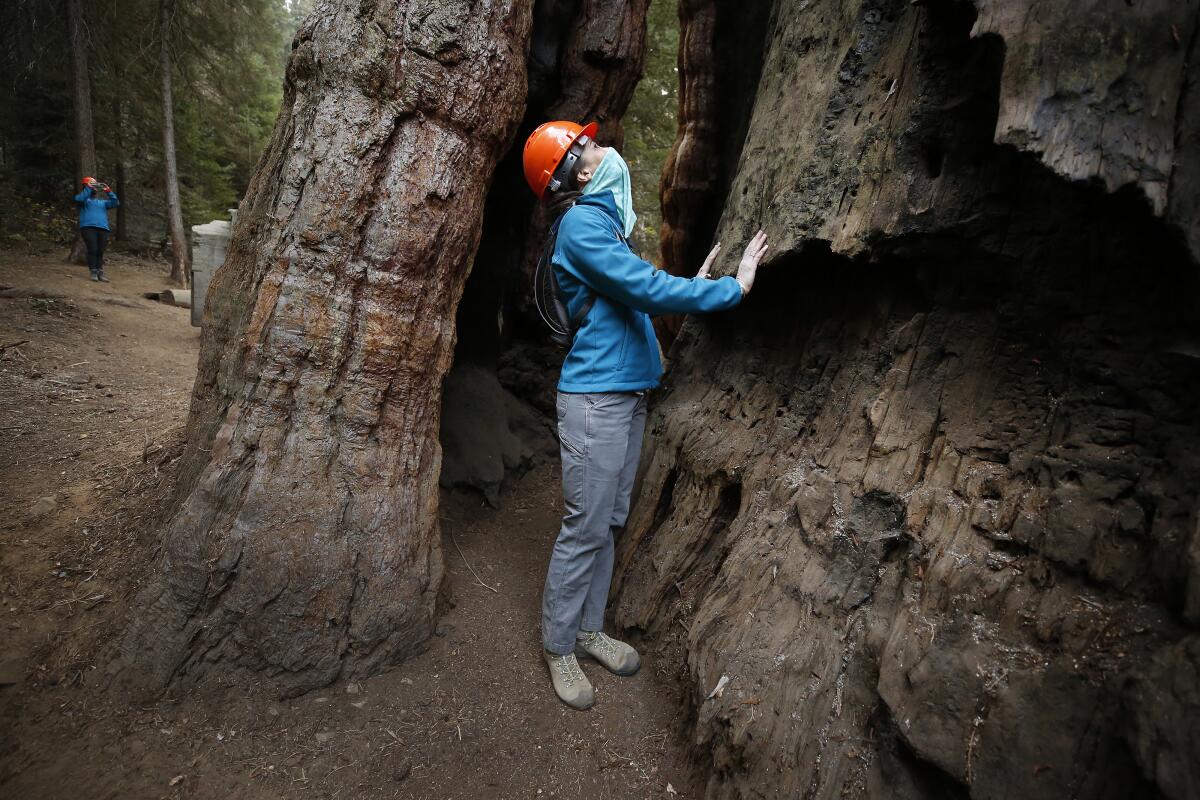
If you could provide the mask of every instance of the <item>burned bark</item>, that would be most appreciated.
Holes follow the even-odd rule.
[[[672,373],[649,423],[639,498],[619,547],[617,621],[647,633],[665,659],[676,658],[691,686],[695,740],[712,766],[709,797],[1190,797],[1197,792],[1198,639],[1200,428],[1195,412],[1200,376],[1194,215],[1195,114],[1183,56],[1197,31],[1197,3],[1094,6],[1041,2],[1035,15],[998,3],[774,3],[744,141],[677,147],[675,175],[711,173],[710,163],[679,163],[689,155],[736,147],[741,155],[728,186],[695,201],[721,207],[715,239],[743,243],[761,223],[775,252],[749,299],[734,314],[688,321],[674,347]],[[719,24],[707,56],[688,56],[716,75],[743,69],[721,53]],[[682,120],[681,132],[710,129],[716,120]],[[715,111],[713,99],[681,108]]]
[[[454,339],[454,313],[477,244],[485,194],[497,161],[510,145],[524,105],[530,3],[370,0],[353,4],[319,2],[296,35],[286,75],[283,109],[241,207],[226,261],[209,288],[200,364],[188,424],[188,441],[158,577],[146,591],[122,645],[126,660],[157,685],[201,679],[212,670],[263,670],[286,693],[300,692],[343,676],[364,674],[418,651],[430,633],[443,568],[436,511],[440,454],[437,439],[442,379],[449,365]]]

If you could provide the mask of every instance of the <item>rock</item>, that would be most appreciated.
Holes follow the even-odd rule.
[[[30,507],[29,512],[32,517],[40,517],[48,514],[54,511],[58,507],[56,502],[52,497],[44,496],[33,503]]]
[[[494,372],[482,366],[467,363],[454,365],[445,381],[440,436],[443,452],[440,481],[443,488],[469,487],[480,491],[491,505],[495,505],[506,473],[528,469],[537,453],[545,452],[553,446],[548,424],[544,418],[501,386]]]

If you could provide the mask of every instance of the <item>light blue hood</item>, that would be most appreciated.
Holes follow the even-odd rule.
[[[627,164],[615,148],[610,147],[592,177],[581,192],[585,195],[607,191],[612,191],[614,202],[627,239],[632,233],[637,217],[634,211],[632,201],[631,176]]]

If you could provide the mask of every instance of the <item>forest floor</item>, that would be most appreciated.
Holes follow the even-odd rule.
[[[177,463],[200,340],[187,311],[143,299],[141,293],[164,288],[165,264],[114,254],[108,264],[112,284],[91,283],[85,268],[65,265],[60,258],[0,249],[0,286],[17,290],[0,293],[0,666],[0,795],[12,798],[589,798],[696,797],[703,792],[698,770],[688,757],[677,665],[659,664],[651,654],[633,678],[617,678],[586,662],[598,701],[586,714],[568,710],[554,698],[540,653],[538,630],[541,581],[560,512],[556,463],[538,468],[505,490],[497,510],[466,491],[443,494],[442,510],[448,603],[428,650],[380,676],[286,700],[246,680],[148,699],[126,697],[107,687],[107,658],[157,557],[161,510]],[[490,587],[479,585],[463,558]]]

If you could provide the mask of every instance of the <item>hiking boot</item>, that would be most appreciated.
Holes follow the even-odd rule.
[[[92,281],[99,281],[99,273],[95,271],[91,271],[90,276]]]
[[[95,279],[101,282],[110,282],[109,280],[103,271],[100,271]]]
[[[575,654],[558,655],[543,650],[545,660],[549,667],[554,689],[558,697],[567,705],[577,710],[586,710],[594,704],[594,694],[592,686],[580,668]]]
[[[591,657],[611,672],[619,676],[631,676],[640,669],[640,657],[633,647],[623,642],[611,638],[599,631],[586,632],[582,631],[576,637],[575,654],[584,657]]]

